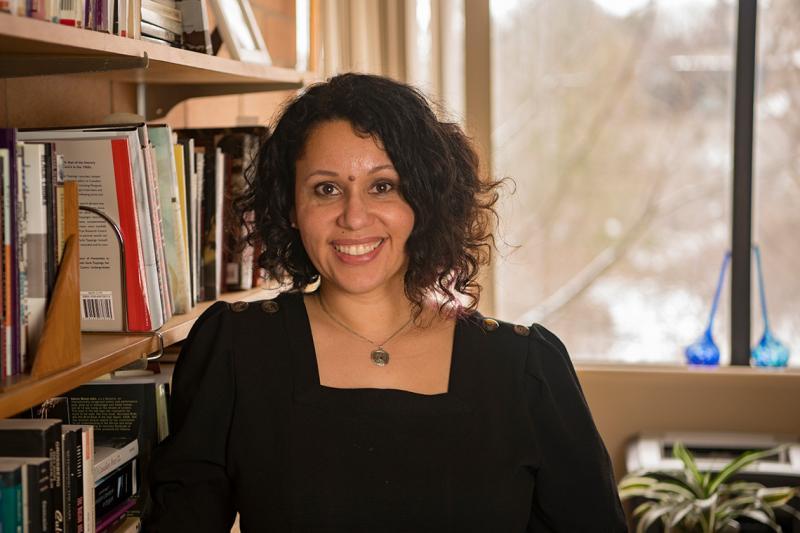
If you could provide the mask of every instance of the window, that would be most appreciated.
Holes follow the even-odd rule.
[[[700,336],[706,324],[721,262],[730,242],[732,87],[736,32],[736,2],[718,0],[499,0],[492,2],[493,165],[496,175],[514,177],[518,190],[502,205],[502,239],[509,244],[495,266],[497,315],[504,319],[524,323],[539,321],[561,335],[576,360],[683,362],[683,348]],[[715,339],[725,359],[729,354],[727,304],[724,297],[715,320]],[[781,286],[773,262],[781,262],[777,254],[769,260],[768,284],[774,288]],[[798,327],[798,319],[790,318],[791,301],[796,302],[800,283],[795,282],[795,298],[786,301],[784,315]],[[799,217],[787,202],[782,226]],[[797,262],[783,266],[788,277]],[[786,137],[786,147],[798,138]],[[800,168],[796,155],[793,168]]]
[[[754,158],[754,213],[753,240],[761,246],[770,330],[786,346],[794,349],[794,357],[790,356],[790,364],[800,364],[797,353],[800,348],[800,313],[796,310],[800,299],[800,242],[800,150],[800,14],[800,4],[795,0],[759,1],[758,25],[757,84],[756,92]],[[753,346],[759,341],[764,329],[757,285],[753,283],[752,332]]]

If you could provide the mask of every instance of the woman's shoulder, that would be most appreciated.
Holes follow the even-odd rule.
[[[511,359],[518,363],[523,363],[527,373],[540,378],[552,365],[571,361],[565,346],[558,336],[541,324],[535,323],[528,325],[511,322],[473,312],[460,316],[458,320],[463,324],[469,336],[476,341],[466,345],[474,348],[481,347],[494,360],[499,359],[504,360]]]

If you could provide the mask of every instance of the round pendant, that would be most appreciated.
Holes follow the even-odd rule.
[[[388,364],[389,360],[389,353],[382,348],[378,348],[371,352],[371,359],[374,364],[378,366],[384,366]]]

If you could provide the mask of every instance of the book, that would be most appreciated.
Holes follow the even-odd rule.
[[[110,511],[102,520],[98,520],[96,533],[103,533],[110,530],[117,522],[125,518],[127,513],[136,505],[136,499],[129,499]]]
[[[62,429],[62,473],[64,521],[63,533],[83,533],[83,472],[82,429],[79,425],[63,424]]]
[[[4,342],[2,346],[5,363],[3,372],[5,376],[17,375],[20,370],[20,304],[19,297],[20,267],[18,253],[18,218],[19,176],[17,150],[17,131],[9,128],[0,128],[0,149],[4,150],[4,158],[9,169],[3,171],[3,291],[3,320]]]
[[[95,511],[94,488],[95,484],[94,467],[94,456],[95,452],[94,433],[94,428],[90,425],[80,425],[82,432],[82,467],[83,481],[82,485],[83,493],[83,521],[84,531],[88,532],[95,531]]]
[[[185,49],[206,54],[212,55],[213,51],[211,42],[206,0],[180,0],[175,3],[180,10],[182,17],[183,39],[183,46]]]
[[[63,495],[62,474],[61,419],[0,419],[0,456],[17,457],[27,457],[48,458],[49,473],[50,495],[52,503],[52,513],[47,513],[51,521],[50,532],[63,531]],[[46,409],[42,412],[46,415]]]
[[[7,462],[0,460],[0,524],[3,532],[8,531],[14,533],[22,533],[24,524],[23,505],[22,468],[20,464]]]
[[[165,243],[163,235],[163,223],[159,198],[157,171],[153,147],[150,140],[147,126],[140,123],[137,127],[137,132],[144,165],[144,174],[143,179],[137,180],[137,187],[141,198],[145,198],[149,207],[150,221],[149,229],[153,239],[153,254],[152,259],[155,263],[156,271],[150,275],[155,277],[159,288],[157,296],[160,300],[164,321],[168,320],[173,314],[173,305],[168,283],[167,263],[165,255]]]
[[[191,296],[188,253],[183,233],[183,224],[184,214],[181,208],[180,195],[172,139],[172,132],[168,125],[155,125],[148,127],[149,138],[153,144],[158,177],[159,196],[165,241],[171,244],[165,248],[169,281],[169,287],[172,298],[173,310],[174,314],[183,314],[191,310]]]
[[[25,198],[27,227],[26,251],[27,259],[27,278],[28,294],[27,301],[28,323],[28,350],[34,355],[43,329],[47,305],[48,279],[48,230],[47,177],[48,167],[46,159],[47,152],[45,144],[26,144],[23,148],[23,163],[25,170]]]
[[[173,44],[180,44],[182,39],[181,35],[175,33],[145,21],[141,21],[141,30],[143,35],[168,41]]]
[[[148,2],[148,0],[142,0],[141,11],[141,21],[150,23],[166,29],[176,34],[182,35],[183,30],[180,12],[176,10],[175,14],[165,14],[162,10],[153,8],[153,5],[159,5],[152,2]]]
[[[150,374],[145,376],[116,377],[91,381],[47,402],[48,407],[47,416],[58,416],[68,424],[94,425],[95,440],[100,442],[137,440],[138,450],[137,457],[142,471],[146,472],[154,449],[169,433],[167,410],[169,391],[169,374]],[[42,405],[29,411],[28,416],[39,417]]]
[[[111,524],[105,531],[109,531],[109,533],[138,533],[141,529],[141,519],[134,516],[124,517]]]
[[[0,463],[6,462],[20,465],[22,477],[22,510],[23,516],[22,533],[52,533],[52,503],[49,474],[49,459],[43,458],[13,457],[0,457]]]
[[[15,182],[16,195],[12,200],[15,207],[15,218],[12,222],[12,240],[14,247],[12,253],[15,258],[15,271],[16,279],[12,279],[12,286],[16,287],[16,292],[11,296],[15,307],[15,327],[12,332],[14,345],[14,364],[13,373],[18,374],[24,372],[28,365],[27,356],[27,339],[28,317],[27,303],[28,295],[27,270],[27,215],[25,199],[27,184],[24,173],[23,154],[24,143],[17,142],[15,147],[16,165],[17,173]]]
[[[180,223],[187,260],[187,264],[189,303],[189,308],[195,304],[192,294],[192,269],[188,227],[189,215],[187,198],[186,193],[186,175],[184,146],[180,144],[173,144],[174,155],[176,166],[176,173],[178,189],[178,199],[181,209],[181,216]]]
[[[94,30],[107,33],[113,33],[113,25],[115,17],[116,0],[92,0],[95,4],[96,8],[94,14]]]
[[[104,522],[106,518],[123,504],[138,494],[139,490],[137,463],[137,457],[121,465],[102,479],[98,480],[94,487],[98,528]]]
[[[65,159],[65,178],[78,181],[80,203],[101,212],[117,225],[123,238],[122,253],[114,227],[98,214],[82,211],[80,215],[81,297],[82,331],[123,331],[126,317],[128,331],[150,331],[154,329],[146,279],[146,268],[141,241],[148,234],[140,232],[134,190],[133,169],[128,137],[106,136],[96,132],[31,131],[21,133],[26,140],[48,140],[55,143],[57,152]],[[124,295],[121,275],[124,263],[125,290]]]
[[[130,0],[117,0],[115,13],[116,15],[114,29],[114,33],[122,37],[128,37],[130,29],[129,15],[130,11]]]
[[[2,281],[2,292],[0,298],[0,379],[12,375],[12,357],[9,343],[10,335],[10,327],[8,322],[7,311],[9,305],[10,291],[9,287],[10,273],[10,250],[6,248],[5,242],[10,242],[10,222],[11,218],[10,209],[7,204],[8,192],[11,178],[10,161],[10,152],[8,148],[0,147],[0,177],[3,181],[0,185],[0,200],[3,206],[2,220],[0,218],[2,244],[0,242],[0,277]]]
[[[99,480],[104,477],[123,464],[138,456],[138,439],[135,438],[130,440],[123,438],[121,439],[109,439],[96,443],[93,470],[94,479]]]

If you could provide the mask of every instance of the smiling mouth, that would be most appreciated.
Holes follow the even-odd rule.
[[[343,254],[353,256],[360,256],[365,255],[375,250],[383,243],[385,239],[381,239],[370,244],[346,245],[341,245],[335,244],[333,245],[336,251]]]

